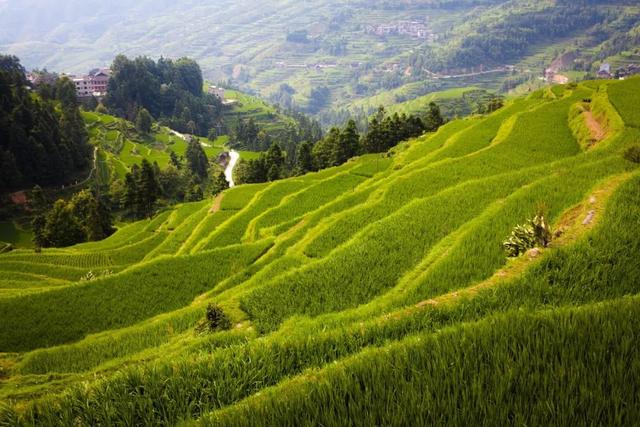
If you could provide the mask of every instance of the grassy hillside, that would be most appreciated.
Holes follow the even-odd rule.
[[[171,132],[171,130],[165,127],[154,125],[152,132],[148,135],[143,135],[136,131],[132,123],[109,115],[92,112],[83,112],[83,116],[87,125],[91,143],[98,148],[96,163],[96,173],[95,178],[101,183],[106,183],[115,178],[123,178],[133,164],[139,164],[144,157],[151,162],[156,162],[162,168],[168,165],[171,151],[175,152],[178,156],[184,156],[188,144],[182,137]],[[204,138],[200,138],[205,152],[210,159],[214,159],[220,152],[227,150],[225,146],[228,136],[222,136],[213,141]],[[241,157],[249,159],[257,157],[259,153],[249,152],[241,152]]]
[[[409,141],[384,154],[361,156],[335,168],[271,183],[239,186],[224,192],[220,199],[176,206],[151,219],[125,226],[106,240],[38,253],[20,249],[0,255],[0,425],[345,425],[470,425],[481,419],[492,425],[633,424],[640,415],[640,355],[636,344],[640,315],[640,234],[640,168],[623,154],[640,143],[638,79],[554,86],[511,101],[493,114],[451,121],[434,133]],[[552,228],[551,244],[509,259],[501,245],[513,229],[542,209]],[[206,306],[214,302],[230,319],[230,329],[209,331],[204,328]]]

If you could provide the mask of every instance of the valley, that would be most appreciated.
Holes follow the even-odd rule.
[[[509,96],[540,88],[547,68],[562,55],[573,55],[577,61],[565,64],[562,71],[569,81],[577,81],[587,76],[595,77],[601,64],[611,64],[614,70],[627,64],[638,64],[638,35],[640,11],[634,1],[612,0],[575,5],[571,2],[539,2],[488,0],[410,0],[391,6],[384,1],[356,2],[313,0],[302,2],[284,1],[267,4],[253,0],[205,2],[183,1],[154,8],[148,0],[129,10],[120,0],[100,17],[100,25],[87,28],[78,24],[103,6],[91,0],[86,9],[60,5],[61,0],[47,0],[36,7],[33,1],[25,2],[19,7],[0,6],[0,28],[0,50],[22,57],[28,67],[43,67],[76,73],[97,66],[105,66],[118,54],[176,57],[189,56],[201,63],[206,78],[213,82],[229,82],[246,92],[253,93],[286,109],[292,108],[317,117],[326,126],[343,124],[347,115],[366,117],[380,106],[366,100],[402,92],[402,96],[392,99],[394,104],[441,91],[476,86],[495,94]],[[52,25],[54,10],[62,10],[58,25]],[[12,32],[17,25],[28,28]]]
[[[640,4],[635,0],[141,0],[0,0],[0,427],[168,426],[634,426],[640,419],[640,232]]]
[[[266,183],[237,185],[212,198],[170,207],[151,218],[124,226],[107,239],[66,248],[12,251],[0,256],[0,400],[0,422],[9,425],[269,425],[340,424],[347,418],[359,425],[448,424],[474,424],[478,417],[498,422],[512,416],[522,424],[587,424],[592,421],[630,423],[637,418],[638,348],[635,344],[639,315],[639,266],[640,176],[638,170],[640,78],[621,81],[596,81],[548,87],[508,101],[498,111],[450,121],[438,130],[400,144],[385,153],[360,155],[337,167]],[[539,214],[550,224],[551,241],[514,258],[507,257],[502,244],[516,226]],[[593,137],[594,121],[602,132]]]

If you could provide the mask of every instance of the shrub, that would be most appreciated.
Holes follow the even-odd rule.
[[[206,312],[206,326],[209,331],[230,330],[232,325],[229,318],[220,306],[214,303],[210,303],[207,307]]]
[[[519,225],[515,226],[509,237],[503,242],[503,246],[509,257],[516,257],[524,253],[528,250],[537,246],[546,247],[551,240],[551,232],[543,214],[537,214],[532,220],[528,220],[524,225]]]
[[[631,147],[625,151],[624,156],[625,159],[634,163],[640,163],[640,145],[636,145]]]

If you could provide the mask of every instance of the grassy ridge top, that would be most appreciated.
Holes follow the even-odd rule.
[[[383,425],[406,422],[466,424],[480,417],[494,423],[561,423],[578,411],[588,420],[606,424],[635,420],[639,406],[633,380],[640,377],[640,358],[634,345],[640,279],[638,222],[640,218],[640,177],[637,166],[622,154],[640,143],[640,131],[637,127],[638,79],[623,81],[560,86],[511,101],[496,113],[450,122],[434,134],[424,135],[385,154],[358,157],[337,168],[266,184],[240,186],[225,192],[219,200],[181,205],[150,220],[128,225],[106,240],[37,254],[23,249],[0,255],[0,380],[0,424],[83,425],[105,424],[172,425],[181,422],[208,425],[300,425],[305,423]],[[542,204],[555,237],[549,246],[508,260],[501,245],[514,226],[532,217]],[[204,334],[197,327],[211,302],[221,307],[231,321],[231,329]]]

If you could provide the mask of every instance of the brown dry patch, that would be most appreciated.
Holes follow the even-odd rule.
[[[589,130],[593,141],[592,146],[606,138],[607,132],[601,123],[595,118],[594,114],[590,111],[586,111],[582,114],[584,115],[585,124]]]
[[[1,354],[0,352],[0,380],[6,379],[10,377],[10,373],[14,366],[17,362],[18,354],[16,353],[7,353]]]
[[[220,209],[222,201],[224,197],[224,193],[220,193],[215,199],[213,204],[209,212],[210,213],[212,214],[218,212]]]

